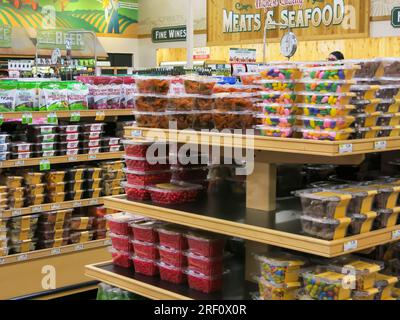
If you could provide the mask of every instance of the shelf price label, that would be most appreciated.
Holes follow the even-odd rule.
[[[111,239],[106,239],[108,240],[104,240],[104,245],[106,246],[110,246],[112,243]]]
[[[358,248],[358,242],[357,240],[354,240],[344,243],[344,252],[355,250]]]
[[[131,136],[134,137],[142,137],[142,131],[140,130],[134,130],[131,132]]]
[[[18,216],[22,215],[22,209],[15,209],[11,211],[12,216]]]
[[[31,113],[24,113],[22,116],[22,124],[32,124],[33,121],[33,117]]]
[[[98,203],[98,199],[92,199],[89,201],[89,205],[97,205]]]
[[[59,248],[55,248],[51,250],[51,255],[57,255],[61,254],[61,249]]]
[[[392,232],[392,240],[395,240],[400,239],[400,230],[396,230]]]
[[[33,213],[43,212],[43,207],[41,206],[33,206],[31,210],[32,210],[32,214]]]
[[[51,210],[59,210],[61,208],[60,204],[52,204],[51,206]]]
[[[5,258],[1,258],[0,261],[0,265],[2,265],[6,263],[6,259]]]
[[[26,254],[20,254],[20,255],[16,257],[17,261],[23,261],[28,260],[28,255]]]
[[[25,162],[24,160],[17,160],[19,161],[15,161],[15,166],[22,166],[26,163]]]
[[[76,201],[73,203],[73,207],[82,207],[82,202],[78,201]]]
[[[50,161],[48,159],[45,159],[41,160],[39,164],[40,168],[40,171],[46,171],[50,170],[51,166]]]
[[[0,114],[0,124],[1,126],[4,122],[4,115],[2,114]]]
[[[79,158],[75,155],[71,156],[69,156],[68,159],[68,161],[77,161],[78,159]]]
[[[339,153],[341,154],[348,153],[352,153],[353,151],[353,144],[343,144],[339,145]]]
[[[81,118],[81,116],[80,112],[72,112],[71,115],[70,121],[73,122],[79,122]]]
[[[98,121],[103,121],[105,118],[105,112],[103,111],[97,111],[96,114],[95,120]]]
[[[56,113],[52,112],[52,113],[47,114],[47,123],[50,124],[58,124],[58,117]]]
[[[374,143],[374,146],[375,150],[385,150],[387,147],[387,141],[378,141]]]
[[[97,159],[97,155],[96,154],[92,154],[88,156],[88,159],[91,160],[96,160]]]
[[[76,251],[80,251],[84,249],[84,245],[83,244],[79,244],[75,246],[74,249]]]

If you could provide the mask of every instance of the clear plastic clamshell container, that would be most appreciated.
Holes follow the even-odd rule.
[[[325,117],[333,117],[340,116],[338,117],[348,116],[351,112],[355,110],[355,106],[352,105],[334,106],[327,104],[317,105],[319,104],[299,104],[295,105],[301,110],[304,116]]]
[[[349,92],[351,87],[355,82],[347,80],[332,80],[310,79],[304,79],[299,81],[298,89],[300,89],[296,91],[319,92],[325,92],[342,93]]]
[[[337,130],[318,130],[302,128],[296,128],[296,132],[300,134],[303,139],[313,140],[328,141],[343,141],[347,140],[351,138],[351,135],[356,131],[353,129],[346,129],[335,131]]]
[[[306,116],[297,116],[298,125],[300,125],[307,129],[318,130],[334,130],[338,131],[342,130],[347,129],[355,122],[355,118],[351,116],[341,117],[323,117],[325,118]]]
[[[225,243],[225,238],[220,235],[215,234],[211,233],[196,231],[189,231],[186,235],[188,242],[188,246],[190,251],[199,255],[207,257],[215,257],[222,256],[224,251]]]
[[[307,235],[326,240],[330,241],[344,238],[347,234],[347,230],[351,222],[351,218],[338,218],[336,219],[318,218],[303,215],[300,219],[303,232]]]
[[[178,204],[182,203],[191,202],[197,200],[199,193],[202,189],[202,186],[185,183],[176,184],[168,183],[166,184],[158,184],[148,188],[151,198],[154,203],[165,204]]]
[[[255,134],[258,135],[270,137],[283,138],[288,138],[292,137],[294,131],[292,127],[287,128],[275,126],[267,126],[259,125],[255,127]]]
[[[370,212],[355,214],[349,214],[348,216],[351,220],[351,221],[348,232],[349,235],[357,235],[369,232],[371,231],[375,220],[377,216],[377,212],[372,211]]]
[[[107,219],[109,227],[111,232],[115,234],[128,236],[129,234],[130,236],[130,228],[129,223],[141,219],[143,219],[143,217],[129,213],[123,212],[107,215],[104,217]]]
[[[303,78],[327,80],[351,80],[354,78],[356,71],[360,69],[360,66],[355,65],[351,64],[352,65],[331,66],[327,66],[300,68],[303,74]]]
[[[392,209],[383,209],[377,210],[377,216],[374,222],[374,229],[381,229],[390,228],[396,225],[397,223],[400,211],[400,207],[396,207]]]
[[[261,277],[256,277],[255,279],[258,283],[259,288],[260,300],[296,300],[296,294],[301,285],[300,282],[279,283],[280,284],[269,281]]]
[[[325,104],[336,106],[349,105],[351,100],[355,95],[354,93],[337,93],[307,92],[303,91],[301,92],[297,92],[297,102],[301,103],[322,105]]]

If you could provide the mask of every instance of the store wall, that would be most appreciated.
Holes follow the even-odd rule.
[[[134,64],[134,68],[140,68],[139,61],[139,47],[137,38],[126,38],[104,37],[99,37],[99,41],[104,48],[107,53],[122,53],[133,54]]]

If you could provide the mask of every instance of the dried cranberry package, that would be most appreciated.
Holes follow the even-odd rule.
[[[160,226],[160,223],[156,221],[142,220],[144,221],[141,221],[130,223],[131,233],[133,234],[134,240],[141,241],[149,243],[158,243],[158,237],[157,228],[161,227]]]
[[[126,268],[130,268],[132,265],[132,263],[130,255],[128,252],[120,251],[110,248],[110,252],[112,256],[113,264],[120,267]]]
[[[136,273],[142,274],[148,276],[155,276],[157,275],[159,270],[158,267],[157,262],[153,260],[145,259],[135,256],[132,259]]]
[[[143,186],[149,186],[161,183],[169,183],[172,175],[170,170],[160,171],[149,171],[151,172],[143,171],[138,171],[134,170],[124,169],[125,175],[126,173],[127,182],[132,185]]]
[[[119,235],[112,233],[111,232],[110,236],[112,244],[112,247],[117,250],[122,251],[129,252],[130,250],[130,241],[129,236]]]
[[[136,256],[140,258],[152,260],[157,260],[159,257],[159,252],[156,244],[152,243],[149,243],[141,241],[136,240],[132,240],[131,243],[134,250]]]
[[[203,186],[184,183],[176,184],[169,183],[165,184],[158,184],[154,186],[148,188],[151,198],[154,203],[163,204],[167,205],[178,204],[195,201],[199,195],[199,193],[202,189]]]
[[[165,281],[176,284],[181,284],[186,283],[187,279],[185,272],[185,269],[184,269],[167,264],[163,262],[159,262],[158,265],[160,274],[160,278],[164,281]]]
[[[185,236],[186,232],[187,234],[187,229],[178,226],[172,225],[166,225],[158,229],[159,241],[160,245],[166,247],[171,248],[177,250],[183,250],[187,249],[187,240]]]
[[[121,186],[125,189],[125,192],[127,196],[127,199],[131,201],[145,201],[150,199],[150,193],[147,187],[146,186],[136,185],[129,184],[128,182],[122,182]]]
[[[157,158],[151,157],[153,158],[145,157],[139,157],[125,156],[125,159],[126,165],[129,170],[142,171],[159,171],[168,170],[170,169],[170,165],[168,163],[168,159],[166,158]]]
[[[189,269],[185,271],[187,275],[188,279],[189,286],[190,288],[207,294],[215,292],[221,291],[223,282],[223,278],[222,275],[218,276],[207,276]]]
[[[223,256],[211,258],[198,255],[192,252],[186,252],[185,255],[187,256],[189,269],[207,276],[219,276],[223,274]]]
[[[189,250],[194,253],[202,256],[209,257],[218,257],[223,255],[225,243],[225,239],[219,235],[203,232],[189,232],[186,236],[188,240]]]
[[[164,143],[156,143],[153,141],[142,141],[126,140],[121,141],[124,145],[125,151],[127,156],[132,157],[146,157],[148,152],[153,156],[158,156],[167,157],[169,154],[168,149],[168,145]]]
[[[138,221],[144,218],[143,217],[135,215],[129,213],[119,212],[121,213],[112,214],[105,216],[108,222],[111,233],[128,236],[130,231],[129,224],[130,222],[137,221]]]
[[[170,248],[162,246],[159,246],[158,249],[159,249],[160,261],[170,265],[172,265],[179,268],[187,266],[187,258],[184,253],[184,251],[177,250]]]

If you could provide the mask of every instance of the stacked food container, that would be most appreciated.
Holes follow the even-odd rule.
[[[125,177],[123,170],[125,166],[124,161],[112,161],[110,162],[103,162],[99,165],[102,171],[102,192],[104,196],[109,196],[122,194],[124,192],[122,186],[121,188],[121,183],[124,181]],[[99,189],[95,192],[100,191]]]
[[[35,237],[35,233],[38,226],[38,222],[39,214],[34,215],[14,217],[9,220],[8,225],[7,237],[3,239],[3,246],[7,247],[8,244],[9,254],[16,254],[28,252],[36,249],[37,241]]]
[[[58,247],[68,245],[70,238],[71,215],[72,217],[73,210],[61,210],[55,211],[42,213],[39,217],[38,229],[36,234],[38,239],[38,248],[42,249]]]

